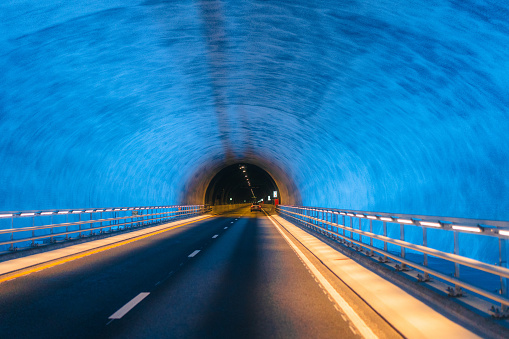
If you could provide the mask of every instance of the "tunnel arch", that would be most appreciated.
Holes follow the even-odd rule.
[[[301,194],[290,173],[276,163],[272,162],[265,158],[254,156],[240,158],[233,158],[225,160],[206,163],[194,172],[184,186],[179,201],[184,204],[208,204],[216,201],[211,201],[210,194],[214,191],[215,179],[220,179],[222,170],[227,172],[229,167],[243,165],[249,168],[266,173],[269,179],[277,189],[279,194],[282,198],[279,202],[289,205],[297,205],[302,204]]]

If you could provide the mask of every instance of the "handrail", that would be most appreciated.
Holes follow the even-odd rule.
[[[169,212],[156,213],[150,214],[138,215],[134,215],[123,217],[112,218],[102,219],[94,219],[82,221],[66,223],[56,224],[51,224],[39,226],[18,228],[12,229],[6,229],[0,230],[0,234],[14,233],[39,230],[60,227],[77,226],[87,224],[112,221],[128,219],[146,217],[160,215],[177,214],[181,212],[177,211],[171,211]]]
[[[41,241],[49,240],[50,243],[55,242],[56,237],[65,236],[65,240],[68,240],[70,234],[74,234],[79,233],[80,238],[86,234],[93,235],[97,229],[102,233],[109,228],[108,232],[117,231],[127,227],[139,227],[176,218],[185,218],[206,212],[207,208],[203,205],[174,205],[170,206],[130,207],[111,207],[105,208],[83,209],[14,211],[0,212],[0,222],[4,223],[10,219],[10,228],[0,229],[0,239],[5,239],[0,241],[0,246],[10,245],[9,250],[18,250],[14,245],[26,242],[31,242],[31,247],[40,245],[36,241]],[[28,217],[32,218],[32,226],[28,227],[15,227],[15,221],[19,219],[24,219]],[[52,218],[49,224],[35,226],[36,217],[42,220],[47,220],[47,216]],[[31,232],[31,236],[28,236],[15,239],[14,235],[19,234],[23,235],[23,232]],[[81,216],[85,213],[90,214],[90,220],[81,220]],[[66,216],[66,222],[54,222],[54,218],[60,218]],[[78,216],[80,220],[68,222],[69,216]],[[49,229],[49,233],[36,235],[36,231],[44,231],[48,232]],[[82,228],[82,225],[90,225],[90,227]],[[57,230],[65,226],[65,231]],[[106,218],[103,218],[103,213],[107,213]],[[9,240],[4,238],[11,235]],[[94,226],[94,224],[99,224],[99,226]],[[113,217],[107,217],[113,214]]]
[[[348,244],[354,244],[362,248],[366,248],[372,254],[376,252],[383,256],[382,262],[389,258],[401,263],[402,267],[410,266],[425,273],[424,281],[429,280],[429,275],[437,277],[454,285],[454,290],[449,292],[451,296],[461,295],[461,287],[500,303],[504,312],[507,312],[509,304],[508,289],[509,270],[507,266],[507,254],[506,249],[509,233],[503,232],[509,229],[509,222],[482,220],[483,224],[478,220],[472,219],[384,213],[295,206],[279,206],[278,211],[283,215],[302,223],[307,227],[325,234]],[[466,233],[499,238],[499,254],[500,266],[488,264],[477,260],[459,255],[458,233]],[[489,273],[500,277],[501,284],[500,295],[470,284],[460,279],[459,271],[460,265],[468,266],[477,270]],[[454,235],[454,254],[427,247],[427,235],[426,230],[429,228],[452,231]],[[428,267],[427,255],[454,263],[455,269],[453,276],[447,275]],[[423,230],[423,244],[419,245],[404,241],[404,226],[412,226]],[[405,248],[424,254],[424,261],[422,265],[411,261],[405,258]],[[387,236],[387,223],[400,224],[399,240]],[[379,221],[383,222],[384,235],[373,233],[373,221]],[[399,246],[401,251],[399,255],[387,251],[387,244]],[[370,232],[361,229],[362,219],[369,220]],[[383,249],[373,245],[373,239],[383,242]],[[359,228],[354,228],[354,218],[358,220]],[[363,242],[363,237],[369,238],[369,244]],[[359,240],[354,239],[352,234],[358,234]],[[346,218],[351,218],[347,227]]]

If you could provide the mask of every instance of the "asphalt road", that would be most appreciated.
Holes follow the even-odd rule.
[[[296,254],[262,212],[251,212],[246,208],[239,212],[202,221],[70,262],[0,284],[0,338],[295,338],[359,338],[358,334],[351,322],[341,313]],[[366,307],[361,305],[359,315],[366,316],[380,337],[397,337],[391,328]]]

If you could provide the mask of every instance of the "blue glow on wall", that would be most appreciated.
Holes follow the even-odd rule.
[[[61,0],[27,1],[2,1],[0,11],[0,210],[168,204],[177,203],[184,185],[201,165],[229,157],[241,159],[250,153],[283,167],[300,191],[303,205],[326,206],[353,209],[497,219],[509,219],[509,118],[509,40],[508,5],[484,1],[203,1],[88,1],[85,5]]]

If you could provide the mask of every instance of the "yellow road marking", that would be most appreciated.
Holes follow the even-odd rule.
[[[77,254],[73,255],[60,259],[56,259],[56,260],[46,264],[37,265],[36,267],[25,269],[23,269],[19,272],[13,274],[9,273],[5,274],[5,276],[0,278],[0,283],[20,277],[62,264],[94,254],[98,253],[117,247],[121,246],[143,239],[166,232],[183,226],[187,225],[213,217],[214,216],[209,216],[204,218],[185,223],[161,230],[150,233],[126,240],[102,247],[95,249],[90,250]]]

